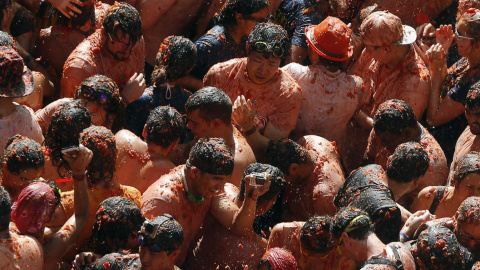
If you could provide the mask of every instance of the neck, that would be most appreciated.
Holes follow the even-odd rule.
[[[170,149],[168,148],[166,148],[166,149],[160,146],[156,145],[152,143],[147,143],[148,150],[151,160],[161,160],[166,159]]]
[[[7,116],[8,116],[14,112],[15,110],[16,105],[13,102],[13,98],[0,98],[0,116],[4,117]]]
[[[393,46],[394,49],[392,51],[393,55],[391,61],[385,64],[385,67],[389,69],[395,69],[404,59],[407,54],[410,50],[410,46]]]
[[[471,69],[475,68],[480,65],[480,56],[479,54],[475,54],[470,57],[467,57],[469,66],[469,69]]]
[[[358,241],[358,248],[355,249],[354,253],[356,253],[354,258],[353,258],[357,263],[359,265],[363,264],[366,261],[371,257],[383,253],[383,251],[386,245],[373,233],[371,233],[366,239]]]
[[[238,26],[234,25],[235,26],[226,27],[231,37],[232,37],[236,44],[240,44],[242,39],[245,35],[244,34]]]
[[[199,194],[195,191],[193,189],[193,181],[191,173],[191,171],[185,167],[184,170],[184,175],[185,179],[186,187],[183,188],[185,188],[186,196],[188,193],[186,192],[190,192],[193,196],[198,196]]]
[[[234,134],[233,125],[221,125],[215,129],[211,137],[215,137],[222,138],[224,139],[226,144],[232,149],[232,152],[235,148],[235,143]]]

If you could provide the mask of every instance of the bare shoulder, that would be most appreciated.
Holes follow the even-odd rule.
[[[412,213],[421,210],[429,209],[435,197],[435,193],[437,189],[437,186],[429,186],[424,188],[419,192],[410,209]]]

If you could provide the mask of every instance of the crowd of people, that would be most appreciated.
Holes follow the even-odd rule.
[[[372,269],[480,269],[480,0],[118,0],[0,0],[0,269],[106,269],[174,270],[249,269],[273,270]]]

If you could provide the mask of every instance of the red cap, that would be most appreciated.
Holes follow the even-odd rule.
[[[294,256],[288,250],[276,247],[274,248],[268,249],[266,253],[263,255],[262,259],[267,259],[273,270],[297,270],[298,268],[296,260]]]
[[[307,41],[313,50],[324,58],[334,61],[344,61],[350,58],[353,53],[353,47],[350,42],[352,31],[349,27],[338,18],[329,16],[323,21],[319,25],[307,27],[305,31]]]
[[[55,196],[51,187],[44,183],[38,182],[29,185],[21,191],[17,201],[12,205],[11,219],[16,225],[20,232],[20,233],[25,234],[34,235],[40,232],[44,229],[45,225],[51,218],[55,209]]]

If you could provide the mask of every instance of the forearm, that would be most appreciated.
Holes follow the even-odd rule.
[[[257,161],[260,161],[264,160],[265,152],[268,146],[268,144],[270,140],[266,137],[260,134],[258,130],[254,130],[256,131],[252,134],[248,135],[244,135],[246,138],[248,143],[252,149],[255,155]]]
[[[443,86],[446,75],[446,65],[441,69],[434,69],[432,66],[431,77],[431,88],[427,108],[427,123],[431,126],[435,126],[439,125],[439,119],[438,114],[441,103],[441,90]]]
[[[84,180],[78,180],[74,179],[74,201],[82,203],[75,203],[74,207],[75,211],[76,225],[77,229],[81,230],[85,224],[88,218],[90,210],[90,201],[88,191],[87,183],[84,176]]]
[[[353,118],[359,125],[369,130],[371,130],[373,127],[373,119],[367,115],[364,111],[360,110],[359,110]]]
[[[237,234],[241,235],[245,235],[253,231],[253,224],[255,219],[256,205],[256,197],[255,199],[247,195],[241,207],[235,216],[234,216],[230,230]]]

